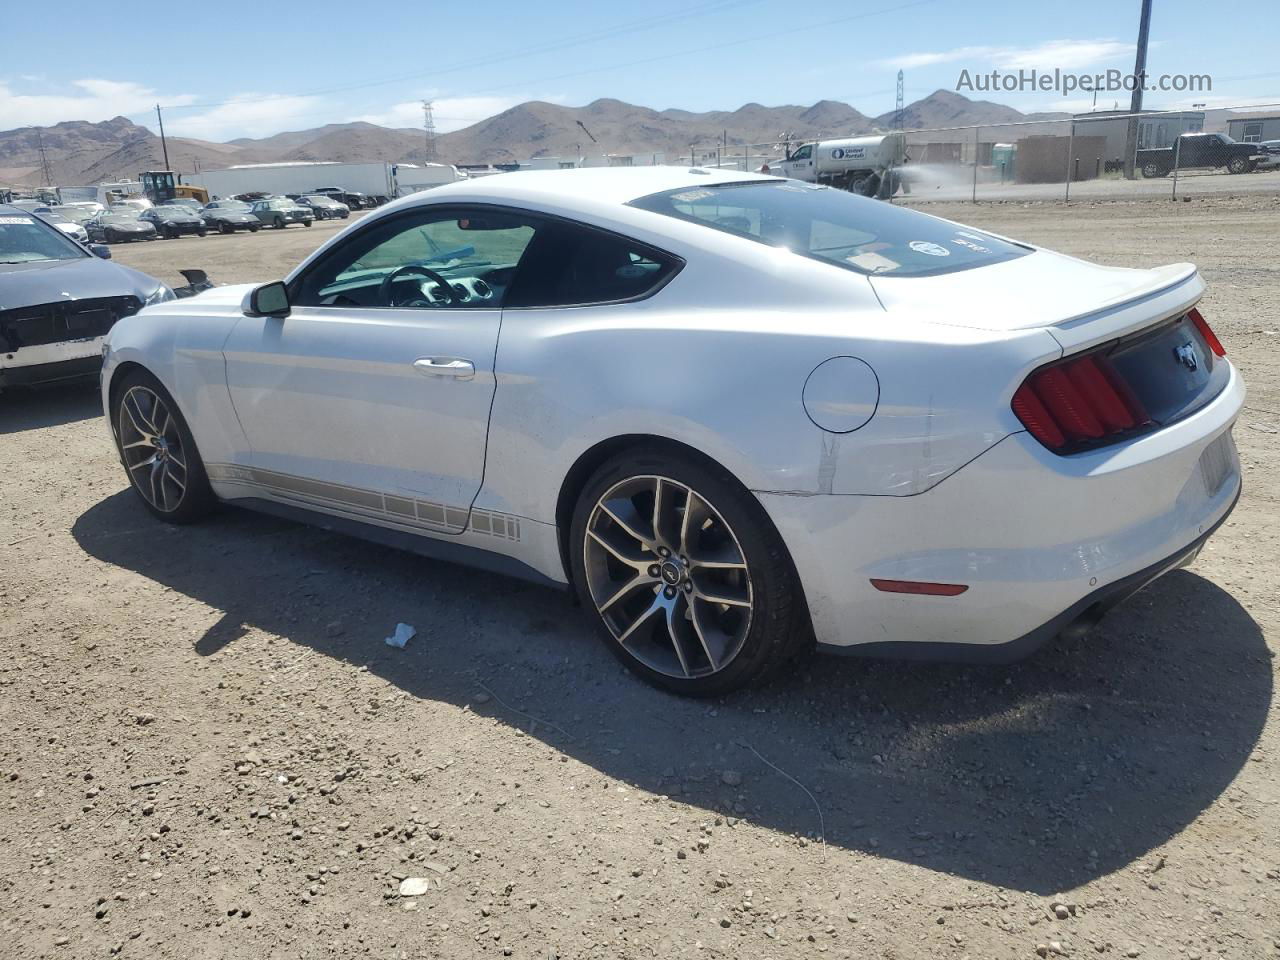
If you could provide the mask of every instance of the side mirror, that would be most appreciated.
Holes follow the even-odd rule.
[[[281,318],[287,317],[291,310],[287,288],[283,281],[274,281],[256,287],[247,295],[243,304],[243,311],[247,316],[258,317],[267,316]]]
[[[108,260],[112,258],[111,250],[106,244],[90,244],[89,249],[94,255],[102,259]]]

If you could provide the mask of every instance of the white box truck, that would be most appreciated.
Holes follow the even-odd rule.
[[[771,165],[768,172],[794,179],[825,184],[869,196],[891,197],[901,184],[900,169],[906,160],[905,139],[900,132],[882,135],[808,142],[789,152],[786,158],[775,166]]]
[[[423,167],[386,163],[291,162],[237,165],[229,168],[182,175],[183,182],[206,188],[212,197],[226,198],[248,193],[299,195],[333,190],[362,195],[381,203],[425,186],[415,186],[406,192],[399,188],[401,170],[406,183],[435,185],[461,178],[459,172],[450,165],[434,164]]]

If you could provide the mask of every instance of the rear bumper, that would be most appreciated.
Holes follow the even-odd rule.
[[[1025,433],[1010,435],[935,487],[916,496],[797,496],[757,493],[790,550],[804,588],[818,643],[845,652],[966,660],[1014,660],[1064,630],[1096,620],[1105,609],[1191,557],[1232,510],[1241,489],[1239,462],[1229,433],[1245,396],[1243,384],[1233,367],[1228,385],[1213,402],[1175,425],[1115,447],[1069,457],[1054,456]],[[967,585],[965,593],[948,597],[884,593],[870,585],[871,578]]]

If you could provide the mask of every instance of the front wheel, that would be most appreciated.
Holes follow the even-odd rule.
[[[1242,174],[1246,172],[1250,169],[1248,160],[1243,157],[1232,157],[1227,164],[1227,171],[1232,174]]]
[[[248,228],[250,233],[254,233],[259,232],[260,226],[256,225],[253,225]]]
[[[689,696],[720,695],[764,678],[813,642],[798,581],[785,547],[759,503],[729,474],[679,451],[653,446],[618,455],[599,468],[581,493],[572,522],[570,546],[575,586],[601,630],[606,645],[630,669],[654,685]]]
[[[205,237],[207,234],[207,229],[202,228],[196,231],[198,237]]]
[[[216,502],[193,437],[173,398],[154,376],[141,369],[126,373],[112,394],[112,418],[119,455],[132,487],[152,514],[167,522],[180,524],[194,521],[208,513]]]
[[[310,220],[304,220],[303,222],[305,227],[311,227],[314,221]]]
[[[1161,165],[1153,161],[1148,161],[1142,166],[1141,171],[1144,178],[1156,178],[1166,176],[1168,171],[1164,169]]]
[[[275,229],[285,229],[286,225],[283,218],[275,218],[274,225]]]

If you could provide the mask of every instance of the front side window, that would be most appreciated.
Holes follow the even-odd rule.
[[[457,209],[416,212],[382,221],[352,236],[297,280],[290,300],[301,305],[421,308],[494,308],[502,306],[515,272],[538,227],[535,221],[517,214]]]
[[[791,157],[792,160],[806,160],[811,158],[812,152],[812,145],[805,145],[797,150]]]
[[[864,274],[903,276],[929,276],[993,264],[1026,255],[1030,249],[975,230],[943,221],[923,213],[827,187],[790,180],[751,180],[665,191],[630,202],[632,206],[719,230]]]

